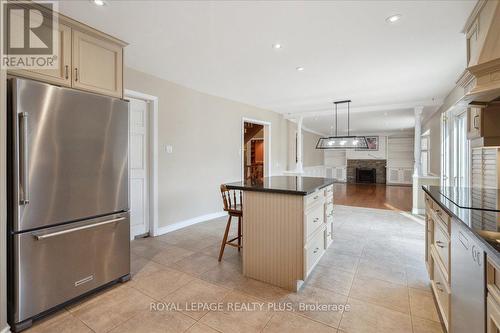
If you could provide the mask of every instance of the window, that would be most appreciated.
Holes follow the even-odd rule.
[[[470,157],[469,150],[469,143],[467,137],[467,113],[463,110],[454,117],[454,148],[455,146],[453,157],[453,186],[468,187],[469,185],[469,173],[470,167],[469,161]]]
[[[441,115],[441,186],[451,186],[450,179],[450,161],[451,163],[450,154],[450,150],[451,152],[450,145],[451,144],[450,137],[450,133],[449,122],[448,117],[446,112]]]

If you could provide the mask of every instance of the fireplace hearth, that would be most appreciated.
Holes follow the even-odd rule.
[[[376,183],[376,169],[374,168],[356,168],[356,182],[359,183]]]

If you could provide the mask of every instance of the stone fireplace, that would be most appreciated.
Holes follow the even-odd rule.
[[[386,160],[372,159],[348,159],[347,164],[346,175],[348,183],[371,183],[386,184]]]

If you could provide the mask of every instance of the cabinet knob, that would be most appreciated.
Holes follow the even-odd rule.
[[[318,252],[319,250],[318,246],[317,248],[315,248],[313,252],[314,254]]]
[[[314,218],[313,221],[315,223],[319,221],[319,218]]]
[[[441,241],[436,241],[436,245],[441,248],[444,248],[445,247],[443,242]]]

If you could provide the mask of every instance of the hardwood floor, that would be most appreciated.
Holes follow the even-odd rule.
[[[412,186],[388,186],[380,184],[346,184],[338,183],[334,185],[334,204],[360,207],[386,209],[400,211],[411,211],[412,207]]]

